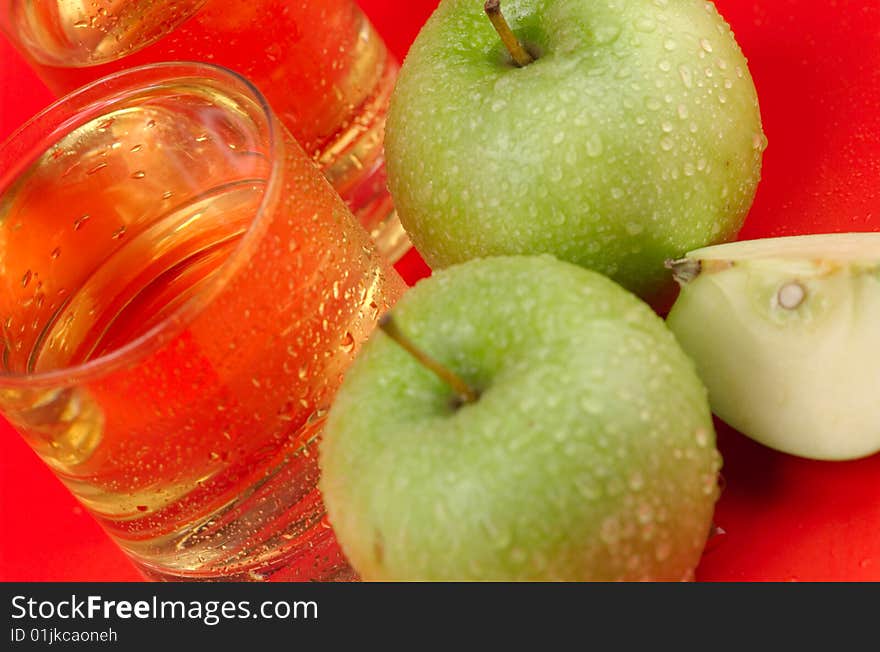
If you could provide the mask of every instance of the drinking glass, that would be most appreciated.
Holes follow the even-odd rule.
[[[28,122],[0,146],[0,412],[150,579],[339,579],[353,577],[327,523],[317,485],[316,448],[326,410],[344,372],[381,315],[405,289],[403,281],[376,250],[365,231],[299,145],[280,124],[259,92],[243,77],[215,65],[164,62],[117,73],[68,95]]]
[[[411,246],[396,217],[387,189],[382,145],[387,106],[399,66],[359,7],[351,0],[0,0],[0,27],[52,90],[61,96],[95,79],[128,67],[169,60],[189,60],[216,63],[232,69],[252,81],[268,99],[279,118],[318,164],[393,263]]]

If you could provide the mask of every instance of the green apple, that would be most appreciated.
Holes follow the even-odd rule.
[[[668,324],[697,365],[698,371],[709,390],[711,406],[718,416],[742,433],[775,449],[803,457],[832,460],[862,457],[880,450],[880,232],[801,236],[738,242],[696,250],[670,265],[683,288],[668,317]]]
[[[387,125],[386,150],[389,186],[402,223],[428,264],[436,269],[481,256],[543,253],[599,271],[650,301],[672,285],[662,263],[694,248],[730,239],[738,233],[758,185],[765,144],[756,93],[746,62],[730,30],[712,3],[701,0],[505,0],[502,8],[516,36],[536,60],[522,67],[515,65],[478,0],[443,0],[417,37],[405,61],[391,103]]]
[[[321,487],[332,526],[353,567],[367,580],[679,580],[691,577],[706,542],[719,489],[716,479],[721,464],[704,386],[663,321],[642,301],[601,275],[545,255],[487,258],[454,266],[416,284],[392,311],[397,330],[475,391],[476,398],[465,399],[383,331],[376,332],[351,368],[328,416],[320,449]]]

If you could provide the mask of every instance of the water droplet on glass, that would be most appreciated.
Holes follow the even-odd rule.
[[[355,339],[351,332],[346,331],[343,337],[342,341],[340,345],[340,349],[345,353],[351,353],[354,348],[355,344]]]

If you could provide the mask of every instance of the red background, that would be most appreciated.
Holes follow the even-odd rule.
[[[802,3],[795,0],[719,0],[715,3],[730,23],[748,59],[758,89],[766,134],[770,143],[765,157],[763,181],[741,237],[852,230],[880,230],[880,6],[875,2]],[[725,462],[726,486],[716,512],[716,522],[726,533],[711,540],[697,574],[700,580],[807,580],[880,581],[880,455],[845,463],[812,462],[773,452],[719,424],[719,443]],[[0,581],[116,581],[141,579],[131,564],[15,433],[0,421]],[[0,140],[51,100],[51,95],[0,35]],[[437,0],[360,0],[392,51],[401,59]],[[417,255],[410,255],[397,266],[411,283],[427,272]]]

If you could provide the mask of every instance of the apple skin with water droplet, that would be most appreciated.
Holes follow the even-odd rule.
[[[407,337],[481,393],[476,401],[461,406],[452,390],[383,332],[374,334],[349,372],[329,414],[320,449],[321,489],[334,531],[352,565],[364,580],[690,580],[706,542],[719,492],[717,477],[721,462],[705,391],[692,365],[660,318],[644,303],[603,276],[548,256],[483,258],[448,268],[415,285],[393,309],[394,320]]]
[[[738,242],[700,249],[669,265],[683,287],[666,320],[687,353],[695,360],[700,375],[708,388],[712,409],[720,418],[747,436],[777,450],[806,458],[833,460],[860,458],[880,450],[880,232],[798,236]]]
[[[514,31],[538,59],[523,68],[514,67],[478,0],[444,0],[423,28],[405,60],[390,107],[385,141],[389,184],[402,223],[427,262],[435,269],[481,256],[544,253],[604,273],[650,302],[673,287],[662,263],[697,247],[732,239],[740,229],[759,182],[765,140],[757,97],[746,61],[729,28],[712,4],[701,0],[662,2],[643,0],[576,2],[568,0],[506,0],[500,5]]]

